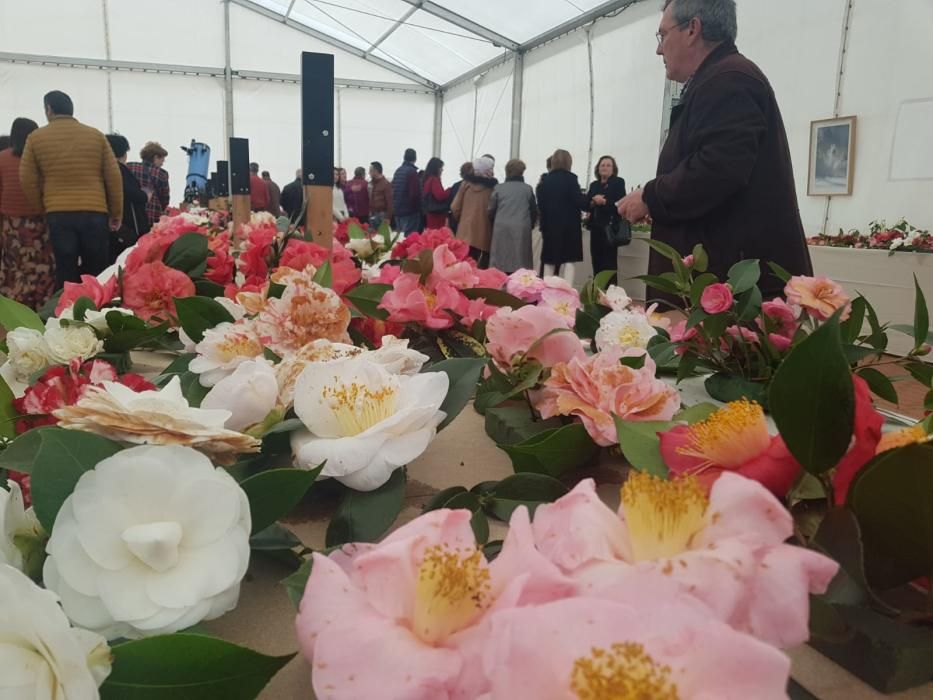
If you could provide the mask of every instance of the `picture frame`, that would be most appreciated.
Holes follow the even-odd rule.
[[[856,145],[857,116],[847,116],[811,122],[809,165],[808,170],[808,196],[850,196],[853,191]]]

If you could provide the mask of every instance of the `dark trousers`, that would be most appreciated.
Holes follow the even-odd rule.
[[[66,281],[79,283],[81,274],[97,275],[108,266],[110,247],[110,236],[108,216],[102,213],[88,212],[54,212],[47,215],[47,222],[55,260],[56,288],[61,289]]]
[[[472,259],[475,260],[479,269],[489,269],[490,253],[487,251],[483,251],[473,246],[469,246],[469,254]]]
[[[592,226],[590,233],[590,248],[593,272],[593,276],[608,269],[617,273],[618,269],[618,248],[614,245],[608,242],[602,226]]]

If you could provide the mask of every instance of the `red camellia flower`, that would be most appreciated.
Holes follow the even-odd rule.
[[[371,343],[374,348],[378,348],[382,346],[383,337],[388,335],[400,337],[405,328],[403,324],[395,323],[371,318],[364,316],[353,318],[350,323],[350,329],[358,332]]]
[[[835,503],[842,506],[846,501],[849,489],[856,475],[874,456],[882,436],[882,427],[885,421],[884,417],[875,410],[867,382],[855,374],[853,381],[855,392],[855,404],[853,440],[849,450],[837,465],[833,479]]]
[[[793,485],[802,468],[790,453],[782,438],[770,435],[762,408],[756,403],[743,399],[728,404],[703,421],[690,426],[679,426],[659,434],[661,455],[673,475],[695,475],[708,490],[723,472],[732,471],[759,482],[777,496],[782,499]]]
[[[124,293],[123,302],[125,307],[131,309],[138,317],[147,320],[156,317],[167,321],[175,316],[174,298],[195,296],[195,285],[187,275],[160,262],[153,262],[143,265],[132,274],[124,277]]]
[[[210,240],[209,248],[212,253],[207,259],[207,270],[204,275],[206,279],[222,286],[232,282],[235,270],[235,262],[230,253],[230,233],[223,233]]]
[[[432,250],[446,244],[457,260],[465,260],[469,255],[469,245],[464,241],[457,239],[449,228],[441,229],[430,229],[423,232],[409,235],[396,244],[392,252],[392,257],[398,259],[407,259],[416,258],[422,250]]]

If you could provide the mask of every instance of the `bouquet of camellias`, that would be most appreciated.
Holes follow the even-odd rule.
[[[897,403],[897,392],[887,376],[874,367],[880,364],[898,364],[927,385],[923,356],[931,352],[927,335],[917,336],[915,346],[904,358],[885,358],[889,329],[914,335],[914,326],[882,325],[869,301],[861,295],[851,300],[837,283],[825,277],[792,276],[772,262],[771,271],[785,282],[784,296],[763,302],[757,283],[762,270],[758,260],[744,260],[733,266],[724,282],[707,271],[707,255],[700,245],[684,260],[672,248],[658,241],[646,242],[672,261],[674,271],[657,276],[643,276],[648,286],[681,298],[686,319],[671,326],[666,332],[668,337],[651,340],[649,350],[659,365],[675,367],[679,381],[696,373],[707,375],[706,389],[713,397],[727,402],[744,396],[766,407],[768,387],[789,353],[838,311],[846,355],[851,365],[879,397]],[[926,314],[926,303],[917,283],[917,312]]]
[[[365,275],[369,276],[377,274],[380,262],[389,258],[394,247],[401,234],[392,232],[388,223],[384,221],[377,230],[370,229],[369,224],[363,224],[353,218],[334,224],[334,240],[338,241],[351,252],[356,262],[363,270]]]
[[[847,233],[841,230],[836,235],[820,234],[806,239],[809,245],[817,246],[885,250],[891,255],[898,251],[913,252],[933,252],[933,235],[928,231],[916,228],[905,219],[901,219],[891,227],[883,221],[872,221],[869,227],[869,234],[865,235],[856,230],[852,230]]]

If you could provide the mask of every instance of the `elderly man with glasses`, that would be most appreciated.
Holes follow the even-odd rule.
[[[652,237],[671,245],[686,257],[699,242],[710,254],[710,271],[724,279],[730,267],[740,260],[759,258],[763,264],[759,286],[765,298],[777,296],[784,286],[764,264],[772,260],[797,276],[813,273],[799,212],[792,164],[785,128],[773,90],[761,70],[736,49],[737,22],[735,0],[666,0],[659,28],[657,54],[663,57],[669,79],[686,84],[680,102],[672,111],[670,132],[659,158],[656,178],[618,202],[619,213],[629,221],[652,220]],[[670,262],[652,251],[649,266],[651,275],[670,271]],[[657,297],[673,302],[672,298],[659,293]]]

